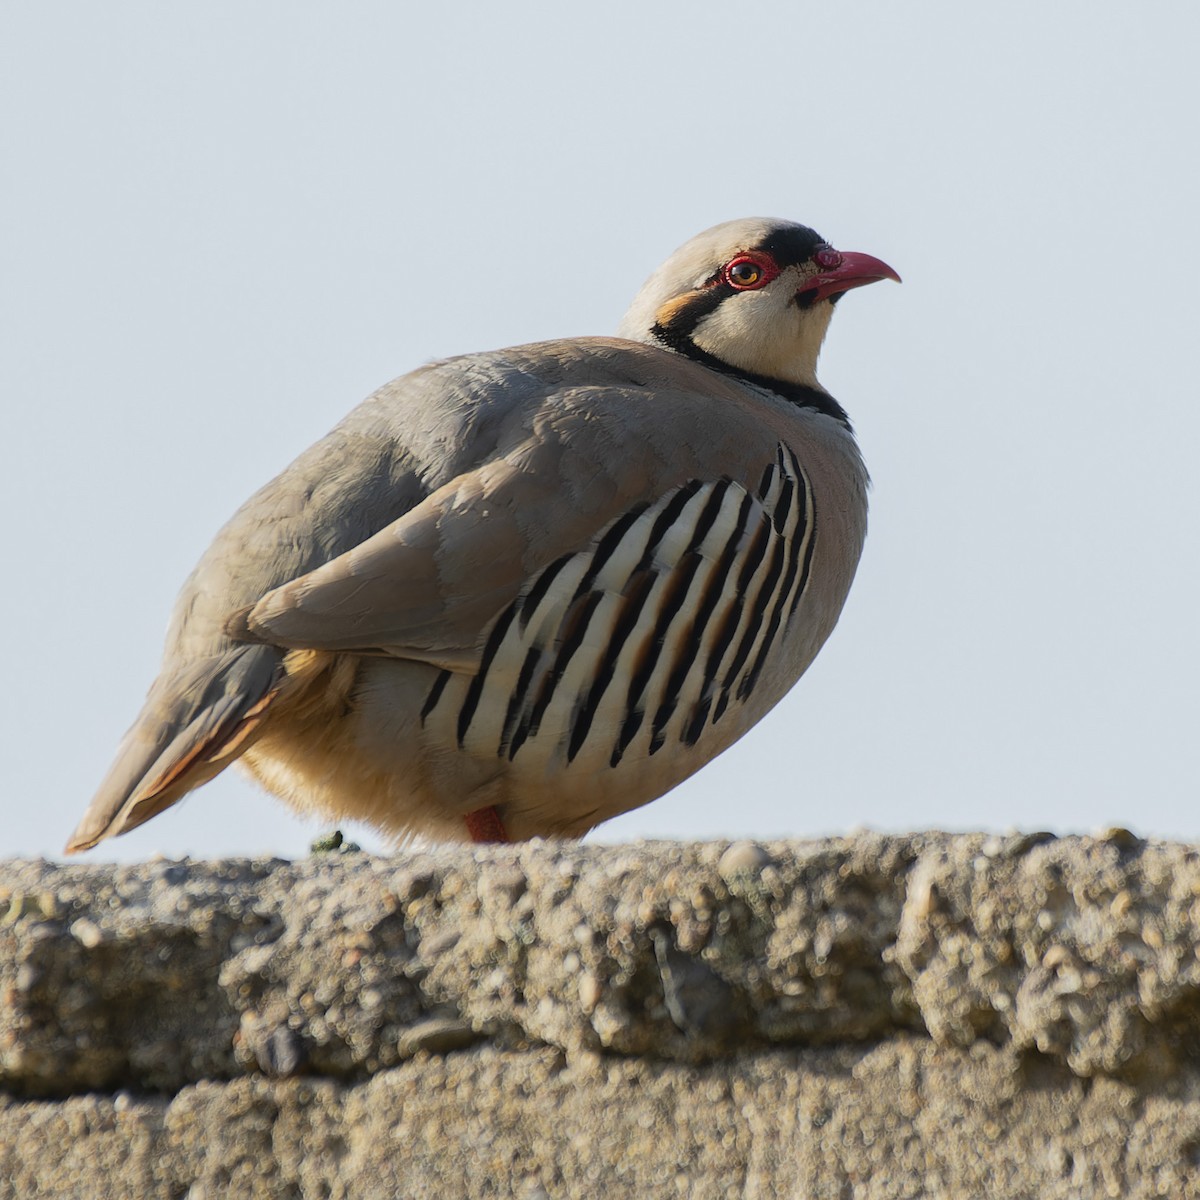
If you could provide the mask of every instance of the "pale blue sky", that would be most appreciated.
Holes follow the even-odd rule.
[[[714,222],[746,215],[787,216],[894,265],[906,283],[856,291],[838,307],[821,378],[851,413],[875,479],[871,535],[841,626],[794,693],[740,745],[667,798],[603,827],[594,838],[810,835],[857,827],[1088,830],[1118,822],[1150,834],[1200,838],[1196,718],[1199,399],[1195,380],[1200,10],[1189,4],[727,3],[323,5],[10,3],[0,10],[0,394],[4,395],[5,671],[2,854],[57,854],[151,682],[174,593],[218,526],[255,489],[378,385],[432,357],[554,336],[611,332],[645,275],[679,243]],[[92,858],[302,852],[317,829],[230,773]]]

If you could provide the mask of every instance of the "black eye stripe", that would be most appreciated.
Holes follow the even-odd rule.
[[[800,265],[808,261],[816,250],[826,245],[825,239],[811,229],[801,226],[787,226],[773,232],[764,239],[757,248],[770,255],[781,270],[789,266]]]
[[[749,291],[754,287],[736,287],[727,280],[726,273],[730,263],[753,253],[768,256],[780,272],[807,261],[815,251],[827,244],[819,235],[804,227],[790,227],[770,236],[752,251],[742,251],[727,260],[683,301],[678,299],[667,307],[670,315],[666,322],[657,321],[648,332],[660,346],[685,356],[716,371],[767,389],[791,403],[823,413],[849,429],[850,423],[844,409],[823,390],[774,378],[742,368],[734,367],[699,347],[692,339],[697,326],[726,300]],[[801,308],[812,298],[801,295],[795,301]]]
[[[714,311],[728,298],[737,294],[737,290],[719,276],[714,283],[692,293],[687,302],[678,306],[672,314],[668,324],[655,323],[652,333],[658,341],[672,349],[681,350],[683,343],[688,341],[702,319]]]

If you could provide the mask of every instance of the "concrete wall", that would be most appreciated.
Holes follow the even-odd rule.
[[[1144,843],[1116,830],[1102,839],[923,835],[767,844],[531,845],[407,853],[388,860],[337,852],[294,864],[278,861],[156,862],[130,867],[0,863],[0,1197],[158,1198],[593,1197],[1200,1197],[1200,855],[1188,847]]]

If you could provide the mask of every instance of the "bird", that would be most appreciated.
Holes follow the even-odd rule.
[[[399,846],[410,840],[492,842],[581,837],[603,821],[656,799],[712,760],[755,725],[797,683],[835,627],[856,571],[866,534],[868,475],[846,411],[816,379],[817,358],[836,303],[849,290],[900,275],[868,253],[839,252],[812,229],[787,220],[752,218],[723,222],[686,242],[645,281],[613,337],[564,338],[434,361],[383,386],[250,499],[226,523],[184,584],[170,621],[160,673],[65,850],[74,854],[145,823],[234,762],[302,815],[366,822]]]

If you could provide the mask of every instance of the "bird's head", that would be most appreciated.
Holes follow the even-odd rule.
[[[646,282],[617,330],[622,337],[658,345],[759,383],[816,389],[816,362],[836,301],[848,290],[884,279],[900,280],[896,272],[880,260],[864,253],[838,252],[810,228],[794,223],[769,219],[743,219],[717,225],[683,244]]]

